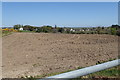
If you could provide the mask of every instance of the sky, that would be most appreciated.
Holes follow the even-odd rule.
[[[37,26],[48,25],[54,26],[55,25],[62,27],[90,27],[105,26],[109,26],[113,24],[118,24],[118,3],[116,2],[3,2],[2,5],[2,25],[5,27],[11,27],[16,24],[29,25]]]
[[[1,0],[4,2],[118,2],[120,0]]]

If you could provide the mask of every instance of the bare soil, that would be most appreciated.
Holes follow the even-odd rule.
[[[5,35],[2,39],[2,73],[4,78],[17,78],[23,76],[29,75],[34,76],[52,73],[61,72],[66,71],[72,69],[78,69],[78,67],[84,67],[94,65],[98,62],[107,61],[111,59],[114,59],[118,57],[118,37],[116,36],[110,35],[86,34],[65,34],[41,33],[13,33],[13,34],[6,36]]]

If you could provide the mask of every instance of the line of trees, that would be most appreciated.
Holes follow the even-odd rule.
[[[37,31],[35,32],[40,32],[51,33],[49,32],[54,33],[59,33],[57,32],[62,33],[64,32],[64,28],[62,28],[55,26],[56,27],[48,26],[44,26],[37,28]]]
[[[113,25],[109,27],[97,27],[83,28],[72,28],[74,30],[74,31],[69,30],[72,29],[67,27],[57,27],[55,24],[55,27],[49,26],[50,25],[39,27],[38,27],[27,25],[24,26],[19,24],[18,25],[14,25],[14,27],[13,28],[18,30],[18,29],[22,27],[24,29],[22,30],[29,31],[34,31],[38,33],[42,32],[49,33],[62,33],[77,34],[106,34],[119,35],[120,37],[120,26],[118,25]]]
[[[49,32],[54,33],[59,33],[57,32],[63,33],[64,32],[64,28],[58,27],[55,25],[55,27],[49,26],[50,25],[39,27],[37,27],[28,25],[22,26],[24,25],[17,24],[16,26],[15,24],[13,28],[19,30],[21,28],[23,28],[23,30],[28,31],[34,31],[40,33],[40,32],[51,33]]]
[[[18,24],[16,26],[15,24],[13,28],[19,30],[21,28],[23,28],[23,30],[34,31],[36,30],[36,27],[29,25],[25,25],[25,26]]]

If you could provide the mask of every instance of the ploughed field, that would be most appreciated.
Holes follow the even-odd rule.
[[[18,77],[29,75],[34,76],[59,72],[63,72],[64,71],[77,69],[81,67],[91,66],[92,65],[96,65],[96,63],[111,60],[109,59],[114,59],[118,57],[118,38],[117,36],[109,35],[101,34],[103,35],[93,34],[64,34],[42,33],[13,33],[13,34],[6,36],[5,35],[2,39],[2,64],[2,70],[3,77],[9,78]]]

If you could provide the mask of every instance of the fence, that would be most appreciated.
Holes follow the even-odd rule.
[[[104,63],[92,66],[81,69],[76,70],[64,73],[57,75],[48,77],[43,79],[38,79],[41,80],[67,80],[72,78],[76,78],[82,76],[84,76],[88,74],[100,71],[106,69],[116,66],[120,65],[120,59],[116,59],[118,60],[115,60]]]

